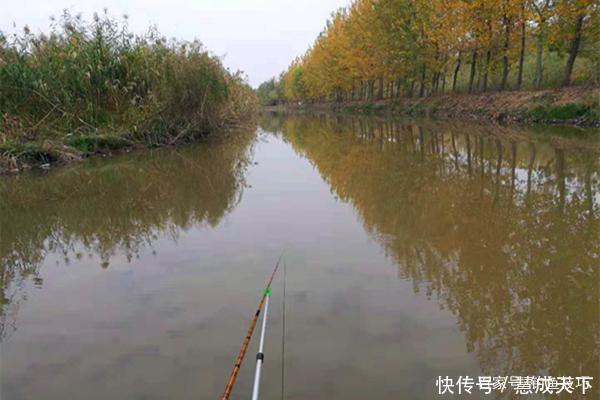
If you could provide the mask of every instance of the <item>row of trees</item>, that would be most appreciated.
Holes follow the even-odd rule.
[[[597,0],[355,0],[350,6],[336,11],[306,54],[294,61],[278,80],[267,82],[259,89],[263,102],[278,100],[294,101],[309,100],[373,100],[391,97],[424,95],[453,91],[472,92],[570,85],[574,79],[597,80],[600,67],[600,25]],[[576,59],[578,71],[574,78]]]

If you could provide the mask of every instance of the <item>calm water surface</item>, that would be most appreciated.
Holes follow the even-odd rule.
[[[216,399],[221,393],[263,285],[279,255],[283,253],[287,267],[286,399],[427,399],[436,397],[436,376],[521,375],[591,375],[600,380],[600,293],[598,223],[600,196],[598,145],[593,139],[576,140],[560,129],[537,128],[541,131],[426,121],[411,122],[341,117],[264,116],[258,129],[242,133],[233,142],[203,144],[96,159],[44,175],[32,174],[0,179],[0,397],[4,400],[39,399]],[[263,399],[280,399],[282,318],[281,273],[274,285],[266,347]],[[249,399],[256,347],[254,341],[232,399]]]

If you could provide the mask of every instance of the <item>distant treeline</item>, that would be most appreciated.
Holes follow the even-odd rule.
[[[142,35],[134,35],[128,31],[126,16],[121,22],[111,18],[106,11],[89,22],[66,11],[61,17],[52,20],[50,33],[34,33],[26,26],[21,33],[8,35],[0,32],[0,162],[18,167],[20,163],[50,162],[108,148],[120,147],[133,143],[153,145],[170,144],[193,139],[238,122],[252,113],[257,103],[255,94],[239,73],[232,73],[197,41],[191,42],[168,40],[153,29]]]
[[[537,89],[587,83],[598,84],[600,69],[600,29],[599,6],[596,0],[354,0],[351,6],[336,11],[306,54],[295,60],[279,78],[263,83],[257,91],[262,102],[267,105],[292,101],[325,101],[378,100],[386,98],[422,96],[452,92],[472,93],[493,90]]]

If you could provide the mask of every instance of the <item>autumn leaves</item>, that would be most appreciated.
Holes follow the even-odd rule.
[[[572,83],[575,60],[582,60],[577,79],[585,80],[597,79],[599,56],[598,4],[592,0],[355,0],[350,7],[336,11],[306,54],[296,59],[281,76],[279,82],[271,82],[276,98],[286,101],[328,101],[371,100],[407,96],[422,96],[449,91],[475,92],[568,85]]]

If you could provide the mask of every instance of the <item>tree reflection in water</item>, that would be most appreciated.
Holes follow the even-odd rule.
[[[141,248],[149,246],[160,236],[169,236],[175,241],[180,230],[204,224],[215,226],[240,200],[245,183],[244,174],[249,161],[255,138],[255,129],[251,127],[217,143],[213,141],[183,147],[140,152],[116,157],[110,160],[92,159],[83,164],[54,171],[47,176],[25,175],[0,179],[0,341],[14,326],[14,319],[23,295],[22,287],[26,279],[33,278],[37,285],[43,284],[37,270],[48,254],[59,254],[67,265],[73,259],[98,257],[102,268],[109,268],[111,257],[124,254],[129,262],[138,255]]]
[[[596,144],[571,140],[560,136],[537,137],[513,128],[427,122],[411,123],[366,118],[293,116],[281,119],[271,117],[264,120],[263,128],[279,134],[313,164],[339,198],[353,205],[368,231],[378,240],[398,266],[400,277],[412,280],[415,292],[423,291],[455,315],[467,341],[468,350],[476,354],[484,372],[493,375],[595,375],[599,369],[600,341],[598,206],[599,181]]]
[[[596,375],[599,365],[599,283],[598,202],[599,184],[597,144],[554,135],[533,135],[527,130],[432,121],[410,122],[360,118],[317,116],[268,117],[262,121],[262,129],[278,135],[312,163],[338,198],[353,205],[364,226],[397,264],[399,277],[411,281],[416,292],[422,292],[455,315],[470,351],[476,355],[484,373],[492,375]],[[105,161],[97,159],[41,177],[30,175],[0,180],[0,259],[2,263],[0,287],[5,334],[22,298],[21,282],[30,278],[42,285],[38,269],[50,254],[65,261],[91,256],[107,269],[114,255],[125,255],[131,260],[158,238],[169,234],[175,241],[180,230],[204,224],[214,226],[238,203],[245,184],[244,173],[256,135],[251,131],[233,142],[199,144],[189,147],[138,153]]]

